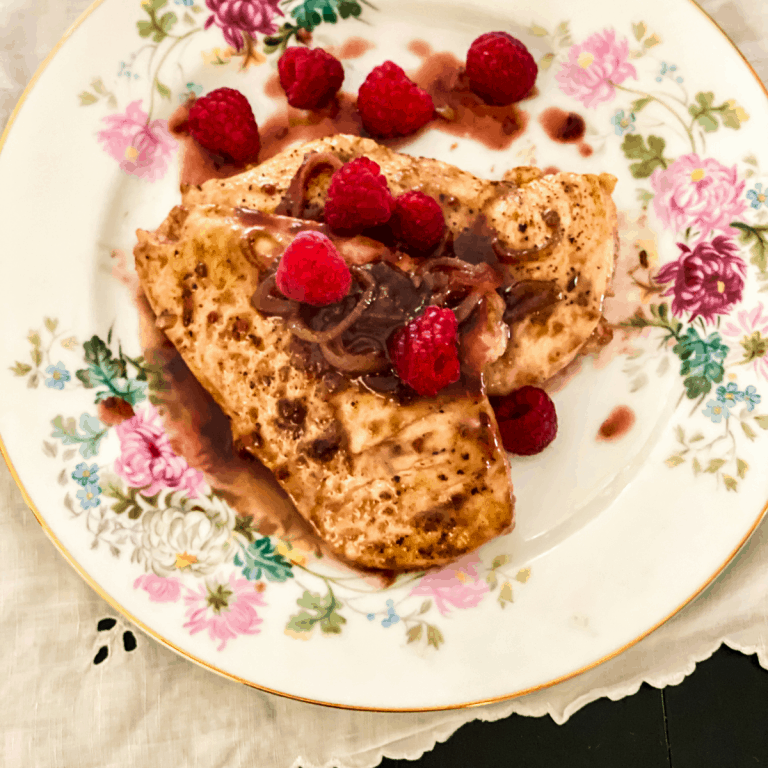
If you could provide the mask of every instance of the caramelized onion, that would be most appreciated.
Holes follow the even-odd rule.
[[[339,370],[349,373],[362,374],[373,373],[385,367],[386,361],[381,354],[374,352],[363,354],[354,354],[338,348],[337,344],[341,339],[336,339],[330,342],[320,344],[320,349],[327,362]]]
[[[297,316],[291,319],[288,324],[290,331],[296,336],[306,341],[321,344],[327,343],[340,336],[358,320],[372,302],[376,288],[375,281],[369,273],[356,267],[352,267],[351,272],[366,286],[364,292],[353,309],[335,326],[324,331],[316,331],[308,327],[301,318]]]
[[[459,324],[463,322],[468,318],[483,299],[484,294],[481,292],[473,291],[453,310],[457,321]]]
[[[276,287],[276,278],[274,273],[264,279],[258,286],[251,299],[251,303],[257,311],[270,315],[289,316],[297,312],[298,308],[298,302],[279,298],[271,295],[272,290]]]
[[[291,181],[287,190],[274,213],[301,218],[304,211],[305,202],[304,197],[309,179],[319,168],[329,166],[334,172],[342,167],[343,163],[338,157],[329,152],[315,152],[307,155]]]
[[[539,245],[520,249],[511,248],[500,243],[497,235],[493,242],[493,250],[501,262],[513,264],[534,260],[544,251],[554,247],[561,241],[564,233],[559,214],[555,211],[549,210],[543,214],[542,218],[546,226],[553,231],[552,235]]]

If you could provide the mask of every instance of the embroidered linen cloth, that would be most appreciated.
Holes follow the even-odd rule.
[[[537,716],[548,714],[560,724],[579,708],[603,695],[615,700],[634,693],[644,681],[658,687],[678,683],[723,642],[745,653],[757,653],[761,664],[768,669],[768,520],[763,524],[722,576],[696,601],[646,639],[618,657],[574,679],[544,691],[504,703],[463,711],[415,714],[381,714],[328,709],[268,695],[217,676],[180,657],[132,628],[83,582],[52,545],[24,503],[4,464],[0,464],[0,642],[0,734],[4,765],[77,768],[150,767],[166,764],[234,768],[373,768],[384,756],[415,759],[471,719],[495,720],[513,713]],[[0,0],[0,124],[2,128],[36,67],[91,0]],[[768,20],[761,3],[750,0],[701,0],[701,5],[719,22],[755,67],[763,82],[768,81]]]

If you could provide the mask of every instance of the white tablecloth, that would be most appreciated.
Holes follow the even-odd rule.
[[[768,669],[768,520],[762,525],[728,569],[700,598],[646,639],[612,661],[556,687],[509,702],[464,711],[418,714],[376,714],[325,709],[265,694],[221,678],[181,658],[128,626],[88,587],[57,552],[26,507],[5,466],[0,464],[0,703],[0,752],[5,766],[76,768],[152,768],[163,765],[215,768],[373,768],[384,756],[416,758],[472,719],[494,720],[516,713],[539,716],[549,714],[560,724],[583,705],[603,695],[615,699],[634,693],[644,681],[658,687],[678,683],[724,642],[743,653],[757,653],[761,664]],[[90,0],[0,0],[0,127],[4,122],[36,67]],[[765,83],[768,79],[768,14],[763,0],[701,0],[701,5],[720,23],[749,59]],[[101,664],[92,663],[103,645],[109,653]]]

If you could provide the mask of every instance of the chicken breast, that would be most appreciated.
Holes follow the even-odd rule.
[[[458,384],[444,390],[437,397],[404,402],[368,390],[354,381],[317,375],[297,361],[294,340],[284,320],[259,313],[250,302],[260,282],[246,220],[231,203],[268,207],[263,198],[243,200],[242,192],[209,202],[203,190],[194,190],[155,232],[139,231],[135,259],[139,280],[161,327],[195,375],[229,417],[235,444],[263,461],[323,541],[342,559],[363,568],[397,570],[421,569],[450,562],[511,528],[514,502],[507,458],[500,442],[493,412],[485,395]]]
[[[612,277],[617,249],[617,213],[611,195],[617,180],[612,175],[544,174],[536,168],[514,168],[503,181],[485,181],[444,162],[397,153],[371,140],[338,134],[293,148],[238,176],[182,189],[186,205],[215,204],[273,213],[291,194],[290,186],[306,157],[316,153],[329,153],[344,162],[363,155],[378,163],[394,196],[417,188],[439,200],[454,244],[464,234],[461,247],[481,258],[490,249],[503,258],[509,279],[518,284],[506,297],[505,319],[509,330],[483,368],[488,393],[501,395],[525,384],[542,384],[566,366],[593,335],[601,318],[604,298]],[[305,181],[303,199],[292,202],[310,216],[322,210],[332,169],[320,167]]]

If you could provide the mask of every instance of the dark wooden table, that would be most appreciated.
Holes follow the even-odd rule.
[[[699,664],[695,672],[679,685],[659,690],[644,684],[635,695],[615,702],[602,698],[580,710],[560,727],[548,717],[534,718],[515,715],[494,723],[473,722],[461,728],[446,743],[438,745],[418,761],[384,760],[380,768],[748,768],[768,766],[768,672],[760,666],[755,656],[747,656],[723,647],[710,659]]]

